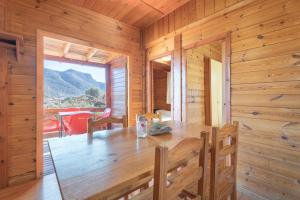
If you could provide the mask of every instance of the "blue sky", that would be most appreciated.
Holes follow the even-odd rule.
[[[45,60],[44,63],[44,67],[50,69],[58,71],[65,71],[71,69],[85,73],[87,73],[91,75],[97,82],[104,82],[105,84],[105,70],[104,68],[100,68],[84,65],[67,63],[59,62],[60,61]]]

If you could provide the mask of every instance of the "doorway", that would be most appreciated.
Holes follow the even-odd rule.
[[[196,123],[204,125],[220,127],[225,123],[230,121],[230,45],[230,38],[229,34],[224,34],[204,40],[188,46],[184,48],[184,63],[186,67],[186,121],[189,123]]]
[[[128,117],[128,61],[129,57],[121,53],[112,51],[100,45],[94,44],[73,38],[42,31],[38,31],[37,44],[37,114],[37,176],[40,177],[52,172],[47,165],[49,161],[49,149],[45,142],[48,138],[55,137],[72,137],[73,135],[86,134],[87,130],[87,122],[89,118],[99,119],[107,114],[107,110],[109,110],[109,116],[120,117],[124,115]],[[45,121],[52,123],[47,128],[51,130],[49,134],[45,134]]]
[[[173,89],[172,72],[171,74],[172,68],[172,55],[164,55],[166,56],[159,57],[150,61],[148,70],[147,71],[147,112],[156,113],[160,114],[161,121],[168,121],[172,120],[172,109]]]

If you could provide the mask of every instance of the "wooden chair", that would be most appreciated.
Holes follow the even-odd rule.
[[[213,127],[212,130],[212,143],[211,154],[212,152],[211,161],[210,200],[219,200],[228,199],[229,196],[231,200],[237,200],[236,181],[237,158],[238,140],[238,122],[233,122],[233,124],[228,124],[220,129]]]
[[[206,191],[207,183],[207,178],[208,148],[208,133],[202,131],[201,138],[187,138],[180,142],[180,143],[170,150],[169,151],[167,147],[161,146],[156,147],[155,152],[154,181],[153,187],[148,188],[132,198],[134,200],[169,200],[178,199],[184,188],[193,183],[198,186],[198,191],[197,195],[194,199],[200,199],[205,196],[203,191]],[[175,174],[173,171],[179,166],[184,166],[180,170],[176,170]],[[170,170],[173,173],[169,174]]]
[[[93,132],[102,128],[104,124],[112,124],[110,123],[122,124],[124,128],[127,127],[127,116],[123,116],[122,118],[109,117],[96,120],[90,119],[89,118],[88,125],[88,134],[91,135],[93,134]]]

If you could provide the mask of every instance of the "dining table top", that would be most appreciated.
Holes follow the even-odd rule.
[[[138,184],[146,183],[153,176],[154,162],[154,153],[156,145],[162,145],[170,147],[174,146],[184,138],[189,137],[199,137],[202,131],[210,132],[211,127],[194,124],[188,124],[174,121],[164,122],[172,128],[172,132],[156,136],[148,136],[145,138],[137,138],[136,133],[136,127],[123,128],[94,132],[91,138],[86,134],[60,138],[54,138],[49,140],[49,144],[52,155],[57,176],[63,199],[71,200],[90,199],[113,199],[118,197],[128,190],[130,185],[132,190]]]

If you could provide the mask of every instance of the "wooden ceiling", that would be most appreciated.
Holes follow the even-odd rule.
[[[182,5],[190,0],[67,0],[65,1],[94,11],[99,13],[115,19],[136,27],[143,28],[149,25]]]
[[[87,46],[85,46],[64,41],[51,38],[45,37],[44,42],[44,55],[49,56],[53,59],[57,58],[57,60],[67,59],[77,61],[82,61],[88,63],[93,63],[106,64],[110,62],[113,58],[120,56],[119,54],[114,53],[94,48]]]

